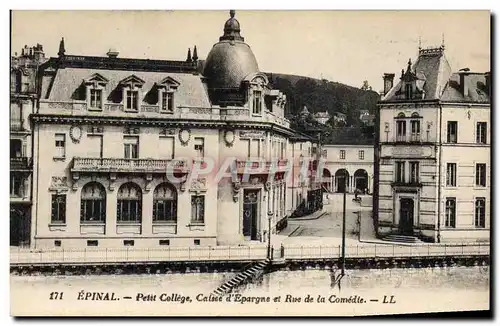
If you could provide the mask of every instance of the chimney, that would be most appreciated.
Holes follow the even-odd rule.
[[[39,62],[44,60],[45,58],[45,56],[43,50],[43,46],[39,44],[37,44],[34,48],[34,59]]]
[[[490,89],[491,81],[491,75],[490,71],[489,71],[484,74],[485,76],[485,84],[487,93],[491,98],[491,87]]]
[[[110,48],[107,53],[106,53],[109,58],[117,58],[119,54],[119,53],[116,49],[112,48]]]
[[[467,81],[467,78],[465,78],[469,75],[470,69],[468,68],[462,68],[464,69],[460,69],[458,73],[459,73],[460,90],[464,97],[467,97],[469,92]]]
[[[394,80],[395,74],[389,73],[384,73],[383,78],[384,82],[384,86],[383,95],[385,96],[393,87]]]

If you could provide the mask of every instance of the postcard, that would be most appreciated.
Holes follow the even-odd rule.
[[[490,11],[263,11],[237,10],[215,11],[74,11],[11,11],[10,112],[10,290],[11,316],[362,316],[490,310],[490,237],[492,213]]]

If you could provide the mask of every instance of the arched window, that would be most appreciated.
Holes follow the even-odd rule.
[[[413,112],[411,116],[413,118],[419,118],[420,117],[418,113],[417,112]]]
[[[122,185],[119,189],[117,196],[118,201],[117,206],[117,223],[141,223],[142,209],[142,192],[140,188],[136,184],[132,183],[127,183]]]
[[[177,194],[176,190],[172,185],[165,183],[158,185],[154,191],[153,198],[153,222],[177,222]]]
[[[81,223],[105,223],[106,217],[106,192],[104,187],[100,184],[96,182],[91,182],[82,187],[81,198],[81,212],[80,217]]]
[[[402,112],[400,112],[397,117],[400,118],[405,118],[405,114]]]

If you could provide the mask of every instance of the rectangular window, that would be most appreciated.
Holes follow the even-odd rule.
[[[485,122],[477,122],[476,131],[476,143],[485,144],[487,143],[487,123]]]
[[[456,224],[456,198],[446,198],[445,213],[445,227],[455,228]]]
[[[410,183],[418,183],[419,181],[419,162],[410,162]]]
[[[345,159],[345,154],[346,154],[345,150],[340,150],[340,159]]]
[[[412,84],[405,84],[405,95],[406,99],[412,99]]]
[[[66,195],[62,194],[62,195],[53,194],[51,200],[51,223],[56,224],[66,224]]]
[[[139,141],[139,137],[133,136],[128,136],[124,137],[124,158],[129,159],[136,159],[139,157],[138,152]]]
[[[126,107],[124,107],[128,110],[132,110],[137,111],[138,109],[138,91],[127,90],[126,93]]]
[[[250,141],[251,143],[250,147],[251,145],[250,157],[255,158],[261,157],[260,156],[261,151],[260,146],[261,142],[260,139],[254,139]]]
[[[65,134],[55,134],[55,139],[56,153],[56,157],[59,157],[64,158],[65,156]]]
[[[163,92],[162,95],[161,110],[165,112],[173,112],[174,108],[174,103],[173,98],[174,100],[174,94],[171,92]]]
[[[90,92],[90,106],[91,108],[95,108],[102,109],[102,90],[98,89],[91,89]]]
[[[411,141],[414,142],[419,142],[420,140],[420,121],[418,120],[411,120]]]
[[[23,179],[21,175],[16,173],[11,172],[10,175],[10,182],[11,180],[10,189],[10,196],[15,197],[23,197]]]
[[[447,142],[450,143],[457,143],[458,123],[457,121],[448,121],[447,124]]]
[[[486,164],[482,163],[477,163],[479,164],[476,164],[475,185],[477,186],[486,187]]]
[[[203,158],[204,156],[204,138],[199,137],[195,137],[194,140],[194,148],[196,152],[196,156],[199,158]]]
[[[253,94],[253,114],[261,114],[262,106],[262,104],[261,91],[254,91]]]
[[[395,182],[402,183],[406,182],[405,181],[405,162],[401,162],[403,161],[399,162],[396,162],[396,178]]]
[[[204,223],[205,197],[202,195],[193,195],[191,198],[191,221],[194,223]]]
[[[396,124],[396,141],[399,142],[405,142],[406,140],[406,121],[397,121]]]
[[[457,167],[456,163],[447,163],[446,176],[446,186],[450,187],[454,187],[458,184],[456,183],[457,177]]]
[[[364,150],[359,150],[358,155],[360,160],[364,160]]]
[[[486,201],[484,197],[480,197],[482,198],[476,198],[475,205],[475,227],[478,228],[485,228],[485,207]]]

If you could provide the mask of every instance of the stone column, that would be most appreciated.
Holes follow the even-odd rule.
[[[116,235],[117,215],[117,188],[111,191],[107,188],[106,197],[106,223],[105,232],[106,236],[112,236]]]
[[[142,199],[142,217],[141,234],[144,236],[152,236],[153,210],[153,192],[155,192],[151,189],[148,191],[144,191]]]

